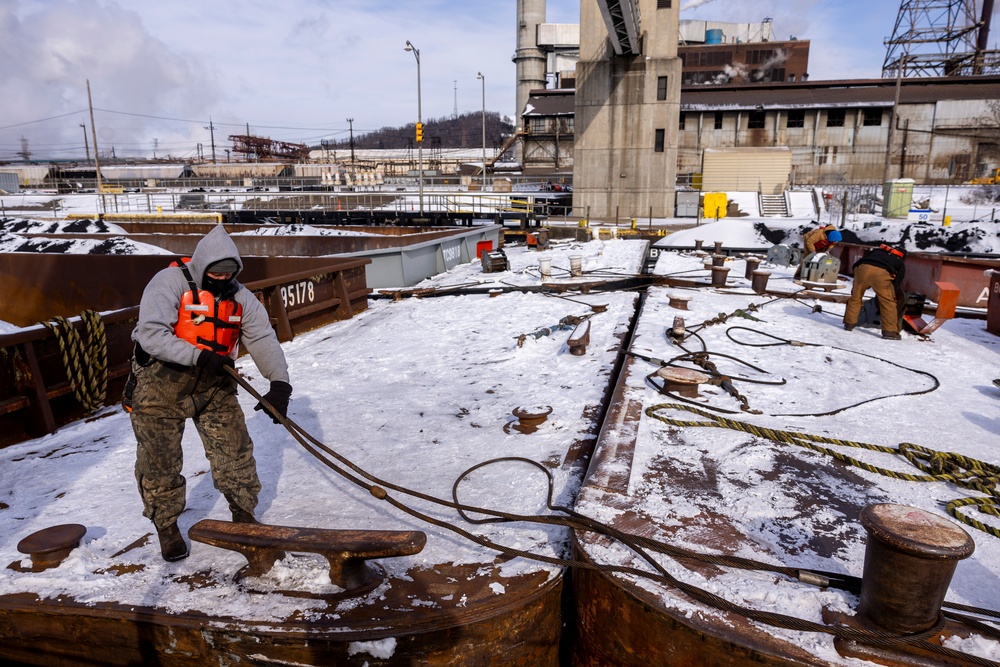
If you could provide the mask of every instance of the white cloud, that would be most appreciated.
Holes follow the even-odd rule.
[[[147,29],[139,14],[114,4],[104,4],[91,0],[53,0],[42,4],[13,1],[0,16],[0,40],[6,75],[0,81],[0,125],[22,123],[87,109],[87,82],[89,78],[94,106],[148,116],[172,117],[180,113],[206,117],[216,99],[212,72],[188,55],[175,50]],[[18,127],[0,133],[0,155],[7,156],[21,135],[28,138],[31,151],[70,157],[82,152],[83,138],[79,123],[85,123],[90,134],[90,122],[86,112],[67,117]],[[116,145],[116,155],[149,148],[148,137],[157,136],[162,147],[189,137],[189,128],[141,117],[97,113],[98,137]]]

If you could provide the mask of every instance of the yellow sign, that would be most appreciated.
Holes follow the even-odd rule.
[[[118,186],[102,185],[100,191],[103,194],[123,194],[123,186]]]
[[[727,194],[723,192],[716,192],[714,193],[705,193],[703,198],[704,200],[704,218],[725,218],[727,214],[728,200]]]

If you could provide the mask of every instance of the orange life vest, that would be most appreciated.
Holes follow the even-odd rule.
[[[242,306],[233,299],[216,299],[212,293],[198,289],[187,266],[189,258],[185,258],[180,262],[175,262],[172,266],[178,266],[183,271],[191,289],[183,294],[180,302],[177,322],[174,327],[174,335],[200,348],[226,355],[234,355],[238,345],[242,316]]]

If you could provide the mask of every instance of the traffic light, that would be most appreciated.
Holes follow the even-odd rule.
[[[415,139],[417,143],[422,143],[423,139],[423,124],[419,122],[416,125],[416,130]]]

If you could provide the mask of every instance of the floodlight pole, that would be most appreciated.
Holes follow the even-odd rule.
[[[486,187],[486,173],[487,169],[486,160],[486,133],[485,102],[485,77],[481,72],[477,72],[477,79],[480,79],[482,83],[482,143],[483,155],[482,178],[482,189],[485,193]]]
[[[404,51],[411,51],[414,55],[417,67],[418,116],[418,126],[422,125],[421,98],[420,56],[419,50],[407,39]],[[417,142],[418,148],[418,170],[419,192],[419,203],[420,217],[422,218],[424,214],[423,195],[423,171],[422,148],[422,136],[421,140]]]

